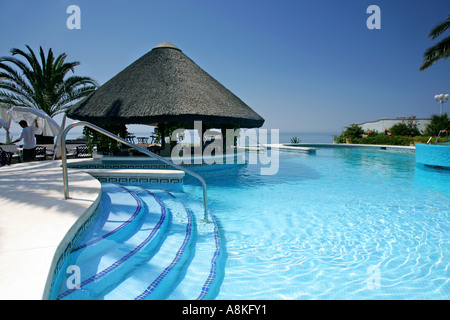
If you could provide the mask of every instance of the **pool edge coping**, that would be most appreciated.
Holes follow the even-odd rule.
[[[11,192],[0,197],[0,205],[9,209],[2,218],[6,232],[3,236],[0,257],[4,261],[0,269],[7,274],[10,280],[1,291],[2,300],[47,300],[55,269],[60,256],[79,228],[95,211],[100,201],[101,195],[101,183],[88,174],[74,169],[69,169],[69,178],[72,183],[72,198],[64,201],[61,160],[49,160],[15,164],[0,168],[0,180],[4,180]],[[39,192],[47,192],[52,195],[47,198],[40,196]],[[18,226],[23,226],[23,221],[28,221],[23,230],[17,230]],[[29,269],[33,271],[28,274],[23,275],[21,271]],[[27,188],[30,183],[34,183],[34,187],[39,190]],[[46,246],[39,246],[41,240]],[[35,259],[42,259],[38,264]],[[34,243],[36,238],[39,244]]]
[[[80,228],[88,221],[95,212],[100,202],[101,196],[101,183],[100,185],[100,189],[97,196],[92,205],[88,207],[86,211],[80,216],[70,228],[65,235],[58,245],[54,253],[42,295],[42,300],[49,300],[50,295],[54,277],[61,257],[70,247],[73,241],[75,236],[79,233]]]

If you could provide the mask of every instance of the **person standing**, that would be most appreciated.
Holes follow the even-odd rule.
[[[12,142],[13,144],[23,140],[23,161],[26,162],[35,160],[36,154],[36,143],[35,134],[38,127],[37,117],[35,120],[35,126],[29,127],[27,122],[24,120],[20,120],[19,124],[22,128],[21,134],[19,138]]]

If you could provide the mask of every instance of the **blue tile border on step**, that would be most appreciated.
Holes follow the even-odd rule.
[[[116,233],[125,227],[129,224],[137,217],[143,206],[143,204],[140,198],[138,197],[128,189],[123,186],[116,184],[115,183],[116,186],[121,188],[129,193],[136,201],[137,206],[135,211],[129,219],[115,229],[111,231],[100,237],[88,242],[73,249],[72,252],[75,252],[79,250],[87,247],[107,238],[108,237]]]
[[[126,261],[135,254],[155,236],[166,217],[166,209],[164,205],[157,196],[150,192],[149,192],[161,206],[161,215],[160,219],[147,238],[140,244],[120,259],[105,269],[89,278],[81,283],[80,288],[100,278],[109,273]],[[58,301],[79,289],[70,289],[61,294],[57,297]]]
[[[177,252],[175,257],[171,263],[164,270],[140,295],[135,298],[135,300],[142,300],[149,296],[167,275],[175,266],[179,261],[183,255],[192,233],[193,217],[191,212],[185,207],[184,207],[187,213],[188,221],[186,228],[186,234],[183,242],[181,246]],[[175,198],[172,194],[164,190],[168,194]]]
[[[196,300],[204,300],[209,291],[216,277],[217,273],[217,261],[221,253],[220,246],[220,238],[218,224],[216,219],[214,215],[210,212],[209,211],[209,216],[210,216],[214,224],[214,233],[215,243],[216,247],[215,252],[211,261],[211,267],[209,275],[205,283],[202,288],[200,295],[198,296]]]

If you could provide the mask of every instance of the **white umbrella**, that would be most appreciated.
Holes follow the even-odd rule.
[[[9,123],[4,120],[0,119],[0,128],[8,129],[9,127]]]
[[[6,131],[6,139],[5,143],[8,144],[10,144],[10,136],[9,131],[10,123],[4,120],[0,119],[0,128],[4,128]]]
[[[11,139],[9,131],[11,119],[8,114],[7,111],[8,110],[7,108],[0,105],[0,128],[4,128],[6,131],[6,139],[5,143],[8,144],[10,144]]]
[[[8,110],[8,114],[14,122],[18,123],[22,120],[26,121],[28,125],[32,125],[37,118],[38,126],[38,132],[43,134],[45,136],[57,136],[60,130],[60,126],[56,122],[56,121],[43,111],[38,109],[26,107],[13,107]]]
[[[55,160],[56,158],[60,156],[61,152],[60,148],[61,144],[60,141],[62,133],[63,132],[65,128],[65,124],[67,115],[65,114],[64,114],[61,126],[59,132],[58,132],[56,140],[54,144],[54,154],[53,159]]]

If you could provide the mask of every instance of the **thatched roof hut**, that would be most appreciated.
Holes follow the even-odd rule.
[[[170,43],[162,43],[130,65],[107,82],[91,95],[71,108],[67,114],[70,118],[92,122],[100,125],[123,124],[139,124],[156,125],[166,123],[184,123],[185,128],[192,128],[194,121],[200,121],[212,128],[238,127],[245,128],[261,127],[265,120],[255,112],[246,104],[191,60],[177,47]]]

